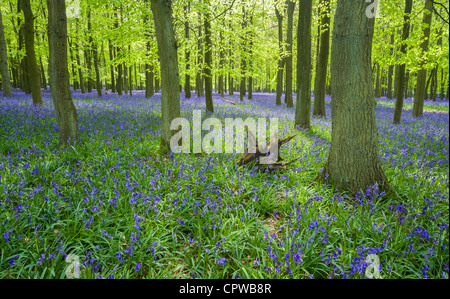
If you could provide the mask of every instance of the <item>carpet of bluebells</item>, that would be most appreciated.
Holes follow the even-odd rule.
[[[69,264],[65,258],[71,254],[78,256],[81,264],[81,278],[349,278],[449,278],[449,101],[426,101],[424,117],[414,119],[411,115],[412,99],[406,99],[402,125],[393,125],[394,100],[379,99],[376,110],[380,142],[380,155],[386,175],[399,197],[393,198],[373,187],[350,198],[315,180],[326,160],[330,143],[331,117],[329,98],[326,105],[328,118],[313,118],[311,131],[294,131],[294,109],[275,105],[275,94],[256,93],[253,100],[239,101],[239,95],[225,97],[239,105],[233,105],[214,95],[215,118],[278,117],[281,138],[297,133],[297,137],[281,149],[281,156],[286,160],[300,158],[287,169],[276,172],[262,172],[252,167],[237,167],[238,154],[187,154],[159,156],[160,112],[160,94],[146,100],[140,91],[131,96],[105,95],[98,99],[95,92],[83,94],[72,92],[78,113],[81,141],[63,149],[58,143],[58,130],[50,94],[44,90],[44,107],[32,107],[30,96],[17,91],[11,98],[0,97],[0,278],[65,278]],[[182,116],[192,121],[192,110],[202,110],[206,119],[204,97],[187,99],[181,94]],[[379,261],[366,258],[373,253]]]

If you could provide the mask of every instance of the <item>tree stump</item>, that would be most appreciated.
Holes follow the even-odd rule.
[[[270,139],[265,146],[261,147],[256,143],[256,139],[253,133],[249,130],[248,126],[245,126],[246,133],[250,144],[252,141],[256,146],[256,153],[249,153],[248,143],[244,154],[236,163],[238,165],[243,166],[259,162],[261,157],[266,157],[264,156],[270,155],[270,148],[272,143],[276,141],[277,136],[275,135],[271,136]],[[283,160],[280,155],[280,150],[281,146],[287,143],[293,139],[296,135],[296,134],[283,139],[278,141],[278,157],[277,161],[267,164],[259,164],[258,167],[261,170],[267,170],[265,169],[273,170],[286,169],[286,166],[298,160],[300,158],[297,158],[288,162],[282,162]],[[262,153],[266,151],[266,154]]]

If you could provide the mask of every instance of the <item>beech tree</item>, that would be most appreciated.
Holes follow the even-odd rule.
[[[399,124],[401,121],[401,117],[403,106],[403,101],[405,89],[405,71],[406,67],[404,63],[401,63],[398,68],[397,78],[395,78],[397,85],[396,95],[397,99],[396,100],[396,104],[394,114],[394,124]],[[404,20],[402,38],[402,43],[400,51],[401,53],[406,54],[407,50],[406,40],[407,40],[409,36],[410,26],[410,16],[412,9],[412,0],[406,0],[405,3]]]
[[[48,29],[49,51],[49,66],[50,78],[53,102],[55,107],[60,137],[60,143],[64,144],[78,139],[79,130],[78,129],[78,121],[76,109],[72,100],[70,88],[67,55],[67,19],[65,2],[58,0],[47,0],[48,10]]]
[[[39,71],[37,66],[35,50],[34,33],[34,16],[32,12],[31,7],[30,0],[18,0],[22,1],[21,8],[24,14],[24,35],[26,51],[27,70],[29,74],[30,83],[30,87],[32,95],[34,105],[42,105],[43,101],[41,91],[41,85]]]
[[[162,117],[161,142],[161,147],[160,149],[162,153],[169,151],[171,138],[173,135],[170,129],[170,126],[173,119],[180,117],[180,109],[179,78],[178,62],[176,42],[174,32],[172,18],[172,0],[151,0],[151,6],[155,27],[160,61],[161,77],[161,113]]]
[[[375,113],[376,102],[374,94],[371,68],[372,56],[372,43],[375,19],[366,17],[366,11],[368,4],[365,0],[339,0],[337,6],[332,37],[331,60],[331,87],[333,92],[332,109],[332,134],[329,155],[322,175],[329,182],[343,190],[347,190],[354,193],[360,190],[365,190],[375,184],[384,185],[388,184],[386,177],[381,166],[381,160],[379,156],[378,135]]]
[[[312,0],[300,0],[299,13],[297,59],[297,101],[296,110],[295,125],[297,128],[310,129],[311,102],[311,29],[312,7]]]
[[[421,44],[421,48],[423,57],[421,58],[420,67],[417,76],[416,95],[414,100],[413,113],[412,111],[413,116],[417,117],[423,115],[423,105],[427,95],[426,79],[427,75],[427,70],[425,67],[426,60],[426,56],[428,51],[429,44],[429,40],[431,29],[432,16],[433,10],[433,0],[425,0],[425,7],[423,15],[423,20],[422,22],[424,26],[423,33],[423,40]]]

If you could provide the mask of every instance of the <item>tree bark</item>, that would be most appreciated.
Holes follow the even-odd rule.
[[[205,2],[206,7],[206,11],[204,17],[205,42],[205,66],[204,70],[205,78],[205,94],[206,108],[207,112],[214,113],[214,110],[212,98],[213,93],[212,63],[212,51],[211,28],[211,24],[209,8],[209,1],[207,0]]]
[[[312,0],[300,0],[299,13],[299,19],[297,35],[298,46],[297,49],[297,99],[295,123],[296,128],[308,129],[310,128],[311,108],[311,31],[312,9]]]
[[[7,47],[4,32],[3,26],[1,8],[0,10],[0,73],[2,77],[3,96],[8,96],[12,95],[12,89],[10,77],[9,72],[7,56]]]
[[[387,97],[388,99],[392,99],[393,97],[392,86],[393,80],[394,66],[395,65],[391,64],[388,69],[388,78],[387,93]],[[391,55],[395,54],[394,53],[394,48],[395,38],[394,34],[391,34]]]
[[[278,24],[278,28],[279,50],[279,54],[278,63],[277,76],[276,97],[276,105],[281,105],[281,101],[283,90],[283,85],[284,61],[283,54],[284,56],[283,34],[283,16],[280,12],[276,6],[275,11],[276,15]]]
[[[161,146],[160,151],[163,153],[168,152],[170,148],[170,140],[173,135],[170,126],[173,119],[180,117],[179,75],[178,66],[177,50],[172,20],[172,1],[168,0],[151,0],[151,6],[154,20],[159,53],[161,73],[161,113],[162,117],[161,140]]]
[[[189,72],[190,72],[190,52],[189,48],[186,48],[185,54],[186,64],[185,85],[184,89],[185,91],[185,98],[190,99],[192,95],[191,94],[191,80]],[[189,26],[189,20],[188,16],[190,12],[190,3],[188,3],[185,7],[186,18],[185,27],[185,37],[186,41],[188,41],[190,37]]]
[[[76,141],[79,133],[78,126],[77,113],[71,96],[67,58],[67,22],[65,2],[58,0],[47,0],[48,10],[48,29],[49,51],[50,77],[52,90],[53,102],[55,107],[60,137],[60,143],[66,143]]]
[[[315,83],[314,92],[314,106],[313,115],[315,116],[326,117],[325,106],[325,101],[326,89],[328,66],[329,59],[330,39],[330,0],[322,0],[321,3],[323,3],[323,7],[321,7],[321,14],[322,16],[321,21],[320,40],[320,44],[318,58],[317,62]]]
[[[397,96],[396,103],[394,114],[394,124],[399,124],[401,121],[401,117],[403,106],[403,102],[405,90],[405,86],[406,82],[405,79],[405,75],[406,67],[404,63],[397,65],[398,70],[396,79],[397,83],[396,98]],[[412,0],[406,0],[405,4],[404,17],[402,40],[400,51],[405,56],[407,52],[407,46],[405,42],[409,37],[410,29],[410,16],[412,9],[412,4],[413,6]]]
[[[296,2],[288,0],[288,8],[287,10],[288,14],[287,37],[286,42],[287,46],[286,51],[287,51],[286,64],[286,88],[285,101],[288,108],[293,108],[293,87],[292,89],[293,83],[293,61],[292,57],[293,31],[293,21],[294,23],[293,17],[295,9]]]
[[[425,0],[425,6],[424,13],[422,22],[424,26],[423,33],[423,41],[421,47],[423,57],[420,63],[420,68],[417,75],[416,93],[414,102],[412,115],[415,117],[423,116],[423,107],[425,98],[427,97],[426,82],[427,71],[425,67],[426,61],[426,56],[428,52],[429,40],[431,28],[433,9],[433,0]]]
[[[35,52],[34,31],[34,17],[31,8],[30,0],[22,0],[22,10],[24,14],[25,19],[24,28],[24,35],[26,51],[27,69],[30,76],[30,86],[34,105],[42,105],[43,101],[41,91],[40,81],[40,77],[37,65]]]
[[[372,44],[375,19],[366,17],[366,9],[368,5],[364,0],[340,0],[337,4],[332,41],[331,56],[331,81],[333,96],[332,105],[332,132],[331,145],[328,159],[322,174],[326,181],[342,190],[347,190],[354,194],[360,190],[364,191],[375,184],[389,186],[381,166],[381,160],[379,156],[378,135],[375,112],[376,102],[374,95],[371,67]]]

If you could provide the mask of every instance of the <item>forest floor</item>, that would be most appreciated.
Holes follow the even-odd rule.
[[[365,278],[367,268],[378,277],[368,262],[368,254],[374,254],[381,278],[449,278],[449,101],[426,101],[423,118],[411,117],[412,99],[406,99],[401,125],[392,125],[395,100],[377,99],[376,113],[380,140],[380,155],[385,173],[395,191],[405,199],[402,203],[379,191],[375,186],[351,200],[344,194],[335,193],[333,187],[314,182],[326,161],[330,142],[331,118],[329,98],[326,105],[327,117],[312,119],[313,129],[307,132],[294,130],[294,109],[275,105],[275,94],[254,93],[254,100],[239,101],[239,93],[224,98],[238,104],[233,105],[214,94],[215,118],[279,118],[280,138],[295,134],[299,135],[280,150],[284,160],[299,158],[288,170],[266,173],[253,168],[235,166],[240,154],[184,154],[162,157],[158,155],[160,127],[160,93],[149,99],[143,98],[143,92],[134,92],[133,96],[104,95],[100,100],[95,93],[72,93],[78,113],[81,141],[70,147],[59,148],[58,131],[50,93],[44,92],[44,107],[32,107],[30,96],[16,91],[12,97],[0,99],[0,278],[64,278],[70,264],[64,259],[71,253],[80,258],[82,278]],[[182,116],[192,121],[192,110],[205,110],[205,97],[197,98],[194,92],[192,100],[181,98]]]

